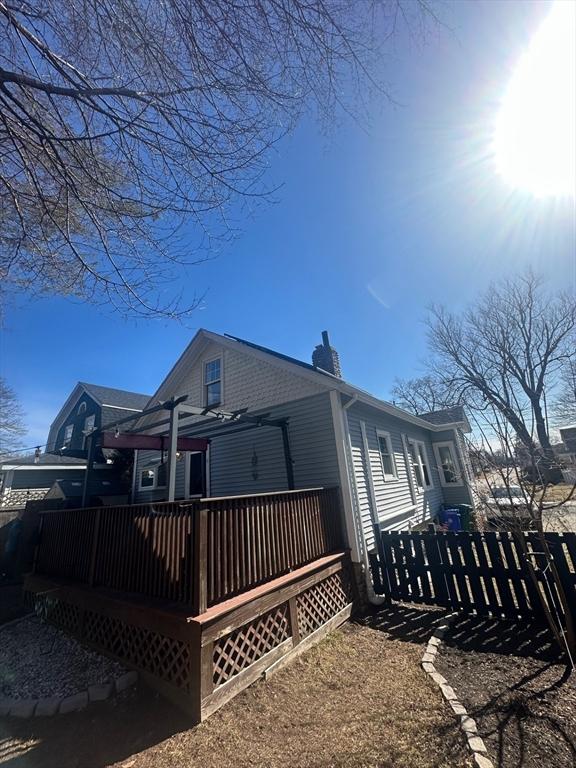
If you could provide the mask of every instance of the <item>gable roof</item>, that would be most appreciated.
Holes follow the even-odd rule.
[[[150,399],[150,395],[147,395],[133,392],[79,381],[79,385],[97,402],[102,406],[107,406],[117,408],[135,410],[143,410],[146,406]]]
[[[150,402],[160,401],[176,394],[179,379],[189,368],[208,342],[213,342],[232,349],[245,352],[281,367],[286,368],[329,390],[336,390],[354,399],[383,411],[391,415],[420,427],[433,431],[442,431],[448,428],[469,426],[464,414],[464,421],[444,422],[440,425],[435,424],[376,397],[336,376],[313,365],[262,346],[228,334],[222,335],[201,328],[195,335],[162,382]],[[146,421],[139,421],[137,425],[143,425]]]
[[[321,368],[289,356],[258,344],[228,334],[224,334],[225,337],[236,341],[247,346],[273,356],[279,359],[332,378],[339,379],[339,378]]]
[[[419,414],[420,418],[433,424],[438,425],[454,424],[456,421],[467,425],[467,426],[470,431],[470,427],[463,405],[456,405],[447,408],[429,412],[423,414]]]

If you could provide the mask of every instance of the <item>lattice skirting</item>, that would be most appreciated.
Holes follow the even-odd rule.
[[[154,675],[164,681],[181,689],[188,690],[190,682],[190,648],[189,644],[147,629],[131,625],[118,619],[87,611],[85,615],[83,637],[89,643],[103,649],[112,655]]]
[[[213,656],[213,681],[215,686],[222,684],[249,666],[288,638],[290,633],[287,604],[284,604],[232,632],[228,635],[214,643]]]
[[[213,680],[214,688],[220,686],[248,668],[258,660],[291,637],[294,645],[325,625],[351,603],[351,585],[348,570],[341,570],[295,596],[295,616],[290,617],[289,602],[280,605],[247,623],[214,642],[213,649]],[[295,620],[296,627],[292,627],[290,622]]]
[[[154,630],[134,625],[126,621],[66,601],[47,593],[37,593],[27,592],[25,596],[27,603],[41,619],[74,636],[89,645],[128,664],[151,674],[166,683],[188,693],[190,686],[191,652],[189,643],[168,636]]]
[[[337,614],[351,602],[351,592],[348,571],[339,571],[296,597],[298,627],[300,638],[304,638],[319,628]]]
[[[190,711],[196,721],[204,719],[269,669],[287,662],[292,656],[311,645],[349,616],[352,605],[352,591],[347,559],[343,554],[334,556],[315,571],[305,570],[298,576],[265,594],[257,593],[254,597],[212,616],[187,617],[180,612],[161,611],[91,592],[83,587],[69,588],[41,577],[30,577],[27,601],[39,616],[94,648],[141,671],[144,679]]]

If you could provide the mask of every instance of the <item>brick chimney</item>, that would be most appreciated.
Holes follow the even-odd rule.
[[[322,331],[322,344],[316,346],[312,354],[312,362],[314,366],[322,369],[336,376],[341,378],[341,371],[338,353],[334,348],[330,346],[328,331]]]

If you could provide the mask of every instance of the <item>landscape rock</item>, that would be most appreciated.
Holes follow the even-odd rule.
[[[451,686],[445,684],[441,686],[441,690],[443,695],[448,701],[453,700],[457,700],[457,696],[454,690]]]
[[[465,716],[468,714],[464,706],[457,700],[449,700],[448,702],[456,715]]]
[[[491,760],[483,755],[478,753],[474,753],[474,763],[477,768],[495,768]]]
[[[136,684],[138,680],[138,673],[135,671],[130,671],[119,677],[116,681],[116,691],[121,692],[132,686]]]
[[[88,692],[86,691],[65,698],[61,701],[59,710],[60,714],[65,714],[85,709],[88,704]]]
[[[102,701],[106,700],[110,697],[112,693],[115,685],[111,682],[108,682],[100,684],[92,685],[88,688],[89,701]]]
[[[447,680],[439,673],[435,671],[435,672],[431,673],[431,676],[435,683],[440,686],[445,685],[447,685]]]
[[[39,699],[35,710],[35,716],[43,716],[47,717],[55,715],[59,709],[61,701],[61,697],[49,697],[45,698]]]
[[[37,703],[35,699],[19,699],[14,700],[10,709],[10,714],[11,716],[25,719],[30,718],[33,714]]]
[[[468,740],[469,748],[474,752],[479,752],[486,753],[487,751],[483,740],[479,736],[468,733],[466,735]]]
[[[475,720],[467,715],[463,715],[461,718],[461,726],[462,730],[466,733],[477,734],[477,726]]]
[[[431,662],[423,661],[422,664],[423,670],[430,674],[437,672],[435,666]]]

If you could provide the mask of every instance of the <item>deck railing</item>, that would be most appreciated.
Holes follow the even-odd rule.
[[[85,584],[187,605],[196,616],[208,607],[340,549],[343,545],[338,488],[329,488],[232,497],[210,498],[193,501],[41,512],[41,529],[35,565],[36,572]]]

